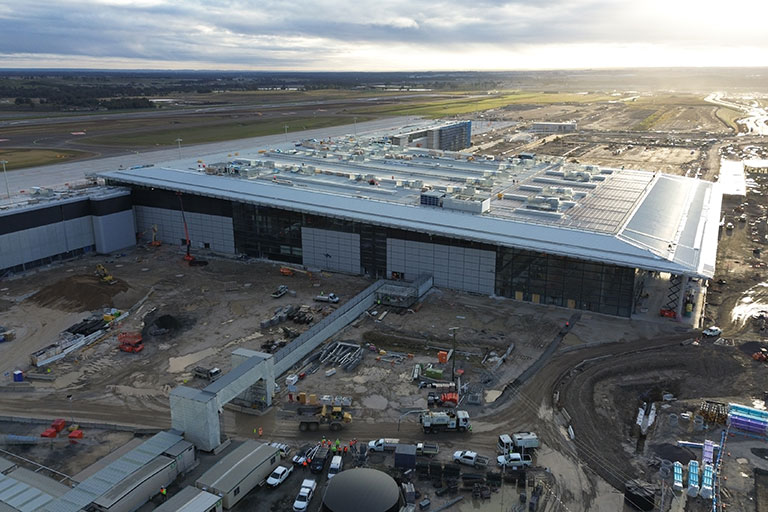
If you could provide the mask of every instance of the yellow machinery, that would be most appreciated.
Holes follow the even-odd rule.
[[[101,264],[96,264],[96,274],[102,282],[111,285],[116,284],[117,281],[115,279],[107,270],[105,266]]]
[[[341,406],[330,406],[324,405],[319,409],[314,407],[306,408],[300,408],[298,412],[299,416],[299,429],[302,431],[314,431],[318,430],[321,424],[327,424],[331,431],[338,431],[343,428],[343,424],[349,424],[352,420],[352,416],[349,412],[345,412]]]

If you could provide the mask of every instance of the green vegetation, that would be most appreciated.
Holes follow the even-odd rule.
[[[711,106],[711,104],[705,101],[702,97],[697,95],[677,94],[670,95],[662,93],[646,96],[640,96],[630,102],[626,103],[630,106],[644,108],[651,106]]]
[[[667,117],[672,112],[666,108],[661,108],[650,115],[632,127],[631,130],[642,131],[646,131],[651,129],[655,125],[663,121],[663,118]]]
[[[590,103],[610,100],[611,96],[595,94],[555,93],[537,92],[517,92],[497,95],[477,95],[468,97],[464,96],[457,98],[444,99],[436,101],[425,101],[419,97],[405,104],[375,106],[351,110],[356,113],[371,113],[393,115],[418,115],[436,118],[469,113],[504,107],[509,105],[526,104],[584,103]]]
[[[46,165],[56,163],[62,163],[67,161],[89,157],[95,154],[83,151],[48,149],[16,148],[8,148],[0,150],[0,160],[7,160],[6,169],[10,171],[30,167]]]
[[[225,125],[182,127],[173,127],[126,134],[113,134],[80,139],[84,142],[95,145],[124,146],[173,146],[176,138],[182,138],[184,144],[193,144],[224,141],[244,138],[278,134],[284,132],[286,124],[290,132],[349,124],[352,119],[347,117],[316,116],[318,117],[280,118],[261,119]],[[361,122],[375,119],[375,117],[358,117],[356,121]]]
[[[743,116],[744,114],[738,111],[725,107],[720,107],[715,111],[715,116],[726,125],[738,133],[739,128],[735,120]]]

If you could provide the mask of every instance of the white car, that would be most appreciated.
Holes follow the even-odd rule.
[[[276,487],[285,481],[289,475],[293,472],[293,466],[288,467],[280,465],[276,467],[268,478],[267,477],[266,484],[270,487]]]
[[[302,482],[301,488],[293,504],[293,512],[301,512],[306,511],[316,488],[316,483],[314,480],[306,479]]]
[[[702,331],[702,334],[706,336],[719,336],[722,334],[722,330],[720,328],[716,326],[712,326]]]

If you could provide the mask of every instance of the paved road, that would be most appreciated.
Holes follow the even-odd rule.
[[[226,159],[228,155],[237,152],[242,156],[255,153],[260,149],[290,146],[296,141],[311,138],[326,138],[352,134],[356,131],[360,135],[395,129],[407,124],[419,121],[418,117],[397,117],[358,123],[355,125],[346,125],[289,133],[287,137],[283,134],[188,146],[181,145],[181,160],[178,148],[166,149],[142,153],[128,150],[121,156],[83,160],[61,164],[28,168],[7,173],[8,183],[12,198],[22,191],[28,191],[33,187],[60,187],[67,183],[74,183],[84,179],[86,174],[117,169],[121,167],[127,168],[132,166],[168,162],[179,163],[186,167],[196,167],[198,158],[210,162]],[[5,180],[0,180],[1,204],[8,202],[5,195]]]

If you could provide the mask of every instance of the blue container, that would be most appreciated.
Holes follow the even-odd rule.
[[[23,382],[23,372],[19,370],[17,370],[13,372],[13,381],[16,382]]]

